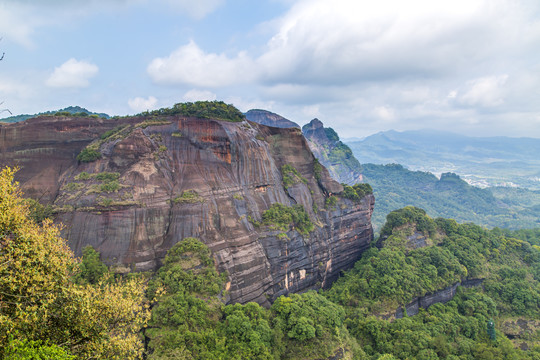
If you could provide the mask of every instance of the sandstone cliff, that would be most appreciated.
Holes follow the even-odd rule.
[[[18,179],[27,195],[55,204],[57,221],[65,225],[63,233],[77,255],[85,245],[93,245],[108,263],[143,270],[156,268],[169,248],[186,237],[197,237],[206,243],[213,251],[218,269],[228,272],[227,288],[231,303],[255,301],[266,306],[280,295],[329,285],[341,271],[351,267],[373,238],[370,220],[375,199],[370,194],[357,203],[339,198],[338,205],[325,210],[327,196],[342,192],[342,186],[331,179],[325,168],[316,180],[313,167],[314,157],[299,129],[283,129],[268,127],[248,121],[234,122],[192,118],[175,115],[156,118],[132,117],[106,120],[86,117],[40,117],[19,123],[0,126],[0,166],[19,166]],[[276,202],[288,205],[302,204],[316,228],[307,235],[302,235],[292,227],[285,232],[266,226],[254,226],[266,209]],[[303,180],[284,187],[281,169],[286,164],[293,166]],[[77,156],[84,149],[95,149],[102,157],[90,162],[77,161]]]

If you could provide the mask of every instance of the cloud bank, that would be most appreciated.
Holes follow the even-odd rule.
[[[90,84],[89,80],[98,74],[99,70],[97,65],[84,61],[79,61],[73,58],[71,58],[60,66],[55,68],[54,72],[49,77],[46,81],[46,85],[50,87],[63,88],[81,88],[88,87]]]

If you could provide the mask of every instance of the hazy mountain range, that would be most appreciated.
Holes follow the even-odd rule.
[[[377,133],[359,141],[347,141],[356,158],[362,163],[388,164],[393,163],[399,163],[411,170],[429,171],[437,175],[446,172],[454,172],[471,184],[484,187],[493,186],[517,186],[532,189],[540,190],[540,139],[530,138],[488,137],[470,137],[447,132],[427,130],[397,132],[393,131],[388,131]]]

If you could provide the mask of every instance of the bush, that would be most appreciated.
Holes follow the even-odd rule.
[[[83,162],[92,162],[101,158],[102,154],[97,150],[86,148],[85,148],[78,154],[77,159],[78,161]]]
[[[177,103],[171,108],[164,108],[139,114],[143,116],[153,116],[180,115],[189,117],[213,119],[235,122],[240,122],[245,120],[245,115],[233,106],[220,101],[196,101],[198,102]]]
[[[284,231],[288,231],[291,225],[300,233],[305,235],[314,230],[314,226],[303,206],[298,204],[291,207],[279,203],[275,203],[267,210],[262,215],[263,220],[262,223],[273,228]]]
[[[195,203],[200,202],[200,203],[204,202],[204,198],[199,195],[195,190],[187,190],[183,192],[182,193],[182,194],[173,199],[174,204],[189,203]]]
[[[308,182],[306,178],[305,178],[299,173],[297,169],[292,166],[292,165],[287,164],[282,166],[281,170],[283,181],[283,185],[286,189],[287,188],[297,183],[304,182],[302,183],[306,183]]]

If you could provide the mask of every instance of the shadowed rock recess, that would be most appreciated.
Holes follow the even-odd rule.
[[[43,116],[14,124],[0,125],[0,166],[20,166],[17,178],[26,194],[54,206],[57,222],[64,224],[63,234],[76,254],[80,255],[85,245],[93,245],[107,263],[128,269],[147,270],[157,268],[169,248],[186,237],[197,237],[208,245],[213,252],[218,269],[228,273],[227,289],[230,303],[255,301],[266,306],[280,295],[328,286],[342,271],[351,267],[373,238],[371,222],[374,200],[373,195],[367,195],[358,203],[339,197],[336,205],[325,209],[326,199],[341,192],[342,186],[330,178],[325,168],[316,178],[314,172],[314,157],[299,129],[285,129],[269,127],[247,121],[231,122],[172,115],[155,117],[139,116],[107,120],[84,117]],[[266,225],[255,225],[274,202],[289,205],[302,204],[315,227],[308,235],[302,235],[291,225],[288,231],[276,230]],[[284,187],[281,170],[287,164],[293,166],[304,179]],[[76,160],[80,153],[89,150],[98,155],[84,161]]]

